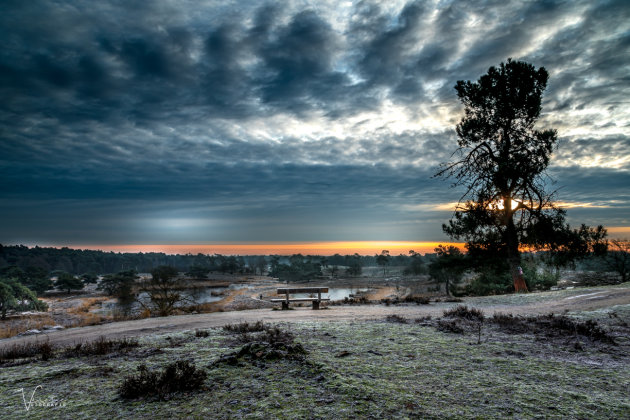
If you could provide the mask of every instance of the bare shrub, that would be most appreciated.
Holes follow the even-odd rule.
[[[447,318],[461,318],[473,321],[480,321],[480,322],[484,320],[484,315],[482,311],[478,309],[474,308],[469,308],[465,305],[460,305],[456,307],[448,310],[443,311],[443,316]]]
[[[429,315],[426,316],[418,318],[415,319],[414,322],[420,324],[425,325],[429,323],[431,321],[432,317]]]
[[[195,337],[200,338],[204,338],[209,336],[209,331],[205,330],[195,330]]]
[[[177,361],[166,366],[161,373],[151,371],[143,364],[138,367],[138,374],[129,376],[125,378],[119,389],[119,393],[122,398],[129,399],[151,397],[155,397],[162,399],[176,392],[189,391],[198,389],[202,387],[207,377],[205,370],[196,368],[195,364],[187,361]]]
[[[124,338],[120,340],[107,340],[103,335],[97,339],[91,342],[79,343],[72,347],[68,347],[64,352],[64,357],[73,357],[103,355],[119,351],[122,351],[139,346],[138,341],[130,339]]]
[[[430,303],[430,299],[428,297],[419,295],[407,295],[403,300],[403,302],[408,303],[415,303],[418,305],[426,305]]]
[[[300,343],[294,343],[294,336],[291,332],[283,330],[276,326],[272,327],[263,325],[261,322],[251,325],[229,326],[231,331],[236,331],[240,332],[240,340],[245,343],[241,349],[235,352],[222,356],[215,364],[225,363],[231,365],[237,365],[239,361],[244,360],[258,364],[279,359],[287,359],[291,360],[304,361],[304,356],[307,352]],[[262,331],[247,332],[261,327]]]
[[[401,323],[405,324],[409,321],[405,318],[397,314],[387,315],[386,320],[388,322],[397,323]]]
[[[544,334],[549,337],[560,336],[580,335],[588,338],[592,340],[610,344],[615,344],[615,339],[594,320],[581,321],[575,320],[564,315],[557,316],[553,314],[525,317],[508,314],[496,313],[489,321],[498,326],[503,330],[509,333],[517,334],[528,333],[535,333]]]
[[[437,327],[436,327],[439,331],[453,333],[462,334],[464,333],[464,329],[459,323],[457,319],[447,320],[440,319],[437,323]]]
[[[44,342],[40,342],[17,344],[17,343],[7,348],[0,350],[0,362],[4,363],[10,360],[34,358],[41,354],[41,360],[48,360],[53,354],[53,347],[48,340]]]
[[[226,331],[240,333],[244,333],[259,332],[263,331],[267,328],[262,321],[258,321],[253,324],[247,322],[243,322],[238,324],[227,324],[222,328]]]

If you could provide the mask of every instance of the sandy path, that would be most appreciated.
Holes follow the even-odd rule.
[[[395,314],[411,319],[429,315],[441,317],[443,310],[461,303],[432,303],[428,305],[382,305],[332,306],[326,310],[314,311],[309,308],[297,308],[291,311],[276,311],[265,309],[186,315],[118,322],[100,325],[74,328],[32,336],[16,337],[0,340],[0,349],[19,343],[50,340],[51,344],[65,346],[96,339],[101,336],[109,338],[135,337],[153,334],[217,327],[232,323],[261,321],[268,322],[296,322],[313,320],[322,321],[361,321],[373,319],[382,319],[389,315]],[[589,311],[613,306],[630,304],[630,284],[626,287],[589,289],[577,290],[572,295],[566,296],[551,291],[546,295],[540,295],[554,298],[542,302],[535,300],[536,294],[526,296],[526,303],[496,304],[484,304],[484,298],[465,298],[463,304],[480,308],[488,315],[498,312],[518,314],[532,314],[561,313],[565,311]]]

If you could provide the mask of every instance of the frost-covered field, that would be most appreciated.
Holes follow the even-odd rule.
[[[138,339],[138,345],[99,356],[69,356],[59,349],[46,361],[17,359],[0,366],[0,406],[14,418],[291,418],[628,418],[630,414],[630,347],[628,323],[629,308],[625,305],[610,311],[582,312],[577,319],[594,319],[618,343],[614,345],[587,335],[540,330],[515,333],[501,328],[487,317],[484,321],[450,319],[464,331],[454,332],[440,327],[444,319],[415,320],[392,317],[383,320],[330,322],[316,321],[274,324],[284,341],[272,348],[263,332],[237,333],[218,328],[147,336]],[[125,377],[135,373],[139,365],[146,364],[148,369],[158,371],[175,360],[188,360],[208,375],[198,390],[128,400],[119,397],[119,389]],[[297,343],[307,352],[292,355],[291,351]]]

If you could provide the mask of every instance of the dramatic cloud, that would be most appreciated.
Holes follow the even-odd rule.
[[[439,1],[379,2],[291,1],[270,3],[174,1],[150,2],[4,1],[0,22],[0,176],[2,180],[0,242],[93,243],[157,243],[334,240],[443,240],[439,225],[450,217],[447,203],[456,202],[462,193],[431,177],[437,164],[447,159],[455,146],[454,127],[463,112],[452,88],[457,80],[476,79],[489,68],[510,57],[548,68],[550,75],[540,126],[557,128],[561,142],[549,172],[557,179],[558,198],[567,204],[571,221],[622,227],[630,225],[630,181],[630,7],[626,1],[524,2]]]

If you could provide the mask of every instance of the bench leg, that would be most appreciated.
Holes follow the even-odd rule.
[[[320,302],[318,301],[313,301],[312,304],[312,308],[313,310],[317,310],[321,309],[319,307]]]
[[[280,303],[283,305],[282,306],[282,310],[288,310],[289,308],[289,303],[285,301],[284,301]]]

